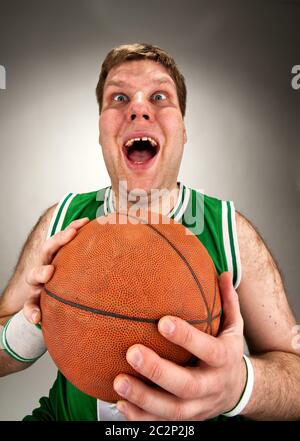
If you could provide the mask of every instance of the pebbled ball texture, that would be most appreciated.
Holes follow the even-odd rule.
[[[74,239],[63,247],[54,258],[55,271],[53,277],[45,286],[41,295],[42,329],[48,350],[58,368],[71,383],[87,394],[105,401],[114,402],[120,398],[113,389],[113,381],[120,372],[140,376],[126,361],[126,353],[129,347],[136,343],[140,343],[154,350],[162,357],[185,366],[191,359],[191,353],[171,343],[158,332],[157,325],[160,318],[166,315],[177,316],[192,323],[198,329],[215,336],[219,329],[221,305],[217,274],[212,260],[202,243],[181,224],[159,215],[159,223],[154,224],[146,223],[146,214],[138,218],[129,215],[112,213],[92,221],[82,228]]]

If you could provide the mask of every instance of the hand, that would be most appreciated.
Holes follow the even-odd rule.
[[[41,322],[41,311],[39,305],[40,297],[44,284],[50,280],[54,273],[54,267],[51,263],[58,250],[73,239],[76,235],[79,229],[89,222],[89,218],[83,218],[71,222],[65,230],[59,232],[45,241],[40,253],[38,265],[29,271],[26,277],[26,282],[28,285],[28,296],[23,308],[24,314],[28,321],[34,324]]]
[[[189,351],[199,360],[195,367],[182,367],[160,357],[153,351],[142,345],[137,344],[129,348],[126,357],[130,365],[138,372],[152,381],[156,386],[150,386],[133,376],[121,374],[117,376],[114,382],[114,387],[118,394],[127,399],[118,402],[117,408],[129,420],[207,420],[230,410],[237,404],[244,388],[246,380],[246,370],[243,359],[243,320],[240,312],[237,294],[233,287],[230,273],[223,273],[220,278],[220,288],[223,304],[224,322],[218,337],[214,337],[198,330],[187,322],[176,317],[163,317],[159,322],[158,327],[159,331],[165,338]],[[170,320],[171,326],[169,332],[167,326]],[[125,393],[120,390],[123,385],[123,390],[128,389]]]

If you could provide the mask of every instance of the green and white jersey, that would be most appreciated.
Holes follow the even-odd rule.
[[[175,220],[181,223],[192,231],[205,246],[215,265],[218,274],[228,270],[232,273],[234,285],[237,289],[241,279],[241,267],[236,227],[234,203],[230,201],[224,201],[208,196],[197,190],[179,184],[179,193],[176,205],[168,215]],[[40,401],[40,407],[34,410],[31,416],[26,416],[23,420],[40,420],[73,421],[121,419],[114,405],[100,401],[81,392],[66,379],[59,371],[57,378],[49,393],[49,397],[43,397]],[[66,228],[73,220],[86,217],[91,220],[114,211],[112,187],[108,187],[97,191],[81,194],[69,193],[63,197],[56,209],[51,222],[48,234],[49,237]]]

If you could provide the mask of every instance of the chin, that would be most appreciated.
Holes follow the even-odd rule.
[[[153,178],[149,178],[143,177],[145,178],[138,177],[140,178],[132,179],[129,178],[127,182],[127,192],[137,192],[137,195],[139,190],[142,190],[148,194],[150,194],[152,189],[156,188],[155,185],[154,180]]]

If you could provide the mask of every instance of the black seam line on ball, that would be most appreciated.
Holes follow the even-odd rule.
[[[217,291],[216,289],[217,285],[217,274],[215,269],[214,274],[214,295],[212,307],[211,311],[213,312],[215,307]],[[210,322],[210,334],[212,334],[212,325]]]
[[[138,220],[145,226],[150,228],[156,233],[162,237],[178,255],[183,261],[189,270],[198,287],[205,305],[208,318],[205,322],[209,324],[213,321],[214,317],[212,316],[213,308],[210,312],[209,306],[207,302],[203,288],[193,269],[186,258],[168,238],[151,224],[150,224],[144,219],[140,219],[128,213],[127,212],[127,216]]]
[[[209,318],[209,321],[212,321],[212,317],[202,286],[193,269],[185,257],[176,247],[173,243],[158,230],[151,224],[144,224],[144,225],[149,227],[150,228],[162,237],[174,250],[184,262],[188,268],[197,285],[199,289],[205,305],[207,314]]]
[[[132,321],[141,322],[151,323],[155,324],[158,323],[159,319],[154,319],[141,317],[129,316],[93,308],[70,301],[63,298],[51,292],[45,288],[46,294],[58,301],[69,306],[82,310],[96,314],[110,317]],[[188,323],[194,325],[210,322],[219,318],[220,314],[219,314],[211,318],[204,320],[187,320]]]

